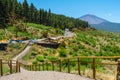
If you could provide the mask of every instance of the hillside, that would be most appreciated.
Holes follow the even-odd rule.
[[[103,31],[96,30],[92,30],[82,31],[74,29],[73,32],[77,35],[74,37],[68,38],[64,38],[57,41],[62,43],[61,44],[57,49],[47,47],[43,47],[39,45],[33,45],[31,49],[27,55],[23,57],[23,61],[24,60],[30,63],[35,64],[39,64],[41,62],[51,61],[55,61],[64,58],[71,58],[79,56],[111,56],[120,56],[120,38],[119,40],[120,35],[115,33]],[[116,68],[115,66],[111,66],[101,65],[102,66],[97,66],[97,70],[101,76],[97,77],[99,78],[102,78],[103,75],[107,77],[109,76],[114,77],[113,75]],[[81,74],[83,75],[90,76],[92,73],[90,69],[91,69],[91,65],[89,64],[84,64],[84,62],[90,62],[93,60],[89,59],[81,59],[81,70],[82,70]],[[77,64],[75,64],[71,62],[71,69],[72,67],[71,73],[75,73],[75,71],[73,71],[77,69]],[[110,60],[97,60],[97,62],[105,62]],[[67,66],[63,63],[64,67],[63,65],[65,71],[67,70]],[[114,59],[109,61],[114,61],[116,60]],[[50,66],[49,69],[51,69]],[[89,72],[89,73],[86,72],[90,71]],[[111,73],[108,73],[109,72]],[[105,75],[106,74],[108,75]]]
[[[29,54],[27,55],[30,55],[26,58],[30,59],[28,58],[31,56],[35,57],[32,59],[35,60],[36,60],[37,56],[40,57],[38,56],[43,56],[44,58],[49,60],[49,57],[54,59],[56,59],[60,57],[62,58],[63,57],[67,57],[84,56],[94,56],[92,55],[97,56],[119,56],[120,48],[120,38],[119,40],[120,35],[115,33],[106,32],[106,31],[93,30],[85,31],[73,30],[76,35],[76,37],[60,39],[58,42],[61,42],[61,45],[56,49],[49,48],[43,47],[36,45],[33,46],[33,50],[32,48]],[[33,55],[35,54],[36,56]],[[46,57],[47,55],[48,57]]]
[[[10,26],[4,30],[5,29],[0,29],[0,35],[3,35],[1,36],[0,37],[1,42],[3,40],[9,41],[8,40],[17,38],[18,39],[24,38],[33,39],[38,38],[36,39],[41,38],[47,37],[54,36],[62,35],[63,34],[63,30],[59,29],[60,28],[55,28],[48,26],[41,25],[37,24],[29,23],[22,23],[26,25],[25,26],[25,28],[26,26],[25,31],[22,27],[24,27],[23,25],[19,30],[19,28],[15,29],[17,28],[13,26]],[[55,35],[56,34],[58,35]]]
[[[50,55],[53,55],[53,57],[55,52],[56,56],[54,57],[58,58],[60,56],[59,54],[61,51],[64,52],[64,56],[62,54],[61,57],[79,56],[83,55],[86,56],[92,55],[97,56],[107,56],[105,55],[111,56],[115,56],[119,55],[120,49],[120,38],[119,40],[120,35],[116,33],[109,32],[96,30],[89,30],[83,31],[76,29],[71,30],[77,35],[73,38],[68,38],[70,39],[64,38],[66,39],[61,39],[60,41],[62,44],[57,50],[53,49],[45,48],[45,50],[41,50],[43,51],[44,54],[44,51],[48,54],[45,55],[49,55],[49,52],[53,51],[54,52]],[[8,41],[9,43],[10,39],[15,39],[22,40],[23,38],[32,39],[39,39],[44,38],[55,37],[64,35],[64,30],[57,28],[58,29],[49,26],[39,25],[40,24],[27,23],[27,25],[26,32],[20,31],[18,32],[18,36],[16,39],[16,32],[14,31],[14,27],[12,27],[12,26],[5,30],[0,29],[0,35],[3,35],[0,37],[3,42],[5,40]],[[44,48],[44,47],[33,47],[38,49],[31,50],[34,52],[34,50],[40,53],[42,52],[38,50],[43,48],[44,49]],[[36,46],[38,45],[33,45]]]
[[[120,33],[120,23],[115,23],[103,22],[105,23],[97,24],[92,24],[90,25],[97,29],[102,30],[107,30],[107,31]]]
[[[56,41],[61,43],[59,47],[56,49],[47,47],[43,47],[39,45],[35,44],[32,47],[28,53],[28,54],[23,57],[23,60],[33,64],[38,64],[38,63],[47,61],[56,60],[63,58],[71,58],[79,56],[119,56],[120,50],[120,35],[115,33],[105,32],[107,31],[91,30],[84,30],[82,31],[77,29],[73,29],[72,32],[77,35],[73,37],[63,38]],[[28,23],[25,25],[29,26],[26,28],[26,32],[24,33],[21,31],[18,32],[18,38],[16,39],[22,39],[20,38],[28,37],[28,38],[36,40],[37,39],[53,37],[59,36],[63,36],[65,31],[61,29],[58,28],[58,29],[48,26],[40,25],[38,24]],[[91,73],[87,74],[87,71],[89,71],[90,65],[86,65],[85,66],[84,61],[88,62],[93,61],[90,59],[81,59],[81,70],[82,70],[81,74],[83,75],[83,74],[87,76],[92,74],[90,70],[90,72]],[[3,40],[8,39],[6,40],[10,40],[12,38],[16,38],[15,36],[14,27],[12,26],[5,30],[12,34],[9,37],[8,33],[7,35],[4,34],[2,37]],[[17,47],[16,48],[17,44],[16,46],[12,46],[15,48],[10,47],[13,49],[7,48],[9,51],[10,52],[4,55],[2,53],[4,53],[7,51],[1,51],[1,54],[5,59],[9,57],[10,56],[8,55],[13,56],[15,55],[10,53],[16,53],[16,50],[14,49],[21,49]],[[109,75],[113,74],[115,68],[114,66],[110,67],[108,67],[107,66],[107,70],[104,70],[105,67],[106,69],[106,66],[97,66],[97,71],[101,73],[101,72],[106,73],[111,69],[113,72],[110,74]],[[76,69],[77,64],[72,63],[71,68],[72,66],[73,71],[70,72],[74,73],[75,72],[74,69]],[[105,60],[97,60],[97,62],[101,62]],[[65,65],[64,68],[66,72],[67,67]],[[2,32],[1,34],[5,33],[1,28]],[[114,59],[111,61],[115,61]],[[48,39],[47,41],[49,41]],[[11,45],[13,45],[12,43]]]
[[[55,28],[48,26],[41,25],[30,23],[26,23],[27,29],[26,27],[26,31],[22,31],[20,28],[20,30],[15,30],[17,29],[13,26],[10,26],[4,30],[5,29],[0,29],[0,35],[3,35],[1,36],[0,37],[0,44],[5,43],[5,44],[8,43],[6,49],[5,47],[5,51],[3,50],[1,50],[2,49],[2,45],[0,46],[0,53],[0,57],[4,59],[10,59],[16,55],[23,50],[26,45],[26,43],[24,44],[19,43],[15,44],[10,43],[11,40],[21,40],[23,41],[28,40],[32,40],[30,39],[34,40],[38,39],[51,37],[60,36],[64,34],[63,30],[62,30],[58,28],[55,29]],[[17,34],[17,38],[16,35],[16,33]],[[17,31],[17,33],[15,32]]]

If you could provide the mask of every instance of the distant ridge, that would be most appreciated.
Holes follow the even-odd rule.
[[[86,14],[88,15],[85,15],[79,18],[80,19],[86,21],[90,24],[100,24],[104,22],[110,22],[106,20],[96,16],[91,14]]]
[[[79,18],[79,19],[87,22],[93,27],[100,30],[104,30],[112,32],[116,32],[120,33],[120,23],[114,23],[109,21],[96,16],[91,14],[86,14],[88,15],[85,15]]]

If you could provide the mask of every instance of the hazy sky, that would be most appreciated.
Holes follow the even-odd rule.
[[[58,14],[62,14],[68,16],[77,18],[82,16],[86,14],[93,14],[97,16],[108,20],[109,21],[113,22],[117,22],[120,23],[120,0],[27,0],[29,4],[32,3],[39,9],[40,8],[44,8],[42,9],[48,10],[50,8],[52,12]],[[18,1],[22,2],[25,0],[19,0]]]

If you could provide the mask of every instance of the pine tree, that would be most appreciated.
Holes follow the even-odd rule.
[[[0,14],[0,28],[6,28],[8,26],[6,25],[8,17],[7,13],[6,9],[7,10],[5,6],[4,0],[0,0],[0,11],[1,9]]]
[[[40,16],[39,14],[40,20],[39,21],[41,25],[43,22],[43,17],[44,11],[45,10],[41,9],[39,11]]]
[[[30,22],[34,22],[35,14],[36,9],[37,10],[33,4],[34,3],[31,3],[29,11],[29,20]]]
[[[20,6],[18,2],[16,1],[18,0],[14,0],[14,4],[13,4],[15,8],[14,7],[15,10],[13,11],[17,14],[21,13],[20,12]]]
[[[19,1],[18,5],[18,9],[19,9],[18,13],[20,17],[20,19],[23,15],[23,8],[21,3]]]
[[[48,14],[48,26],[50,26],[52,22],[50,21],[52,21],[51,18],[52,18],[51,9],[49,9]]]
[[[23,15],[27,20],[28,18],[29,10],[29,6],[27,2],[27,0],[24,0],[23,5]]]

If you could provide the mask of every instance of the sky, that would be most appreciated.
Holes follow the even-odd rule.
[[[37,9],[40,9],[41,8],[46,10],[51,9],[51,10],[53,13],[65,15],[71,17],[78,18],[84,15],[88,14],[92,14],[105,19],[112,22],[120,23],[120,0],[27,0],[29,4],[32,3],[34,4]],[[19,0],[18,1],[22,2],[25,0]]]

